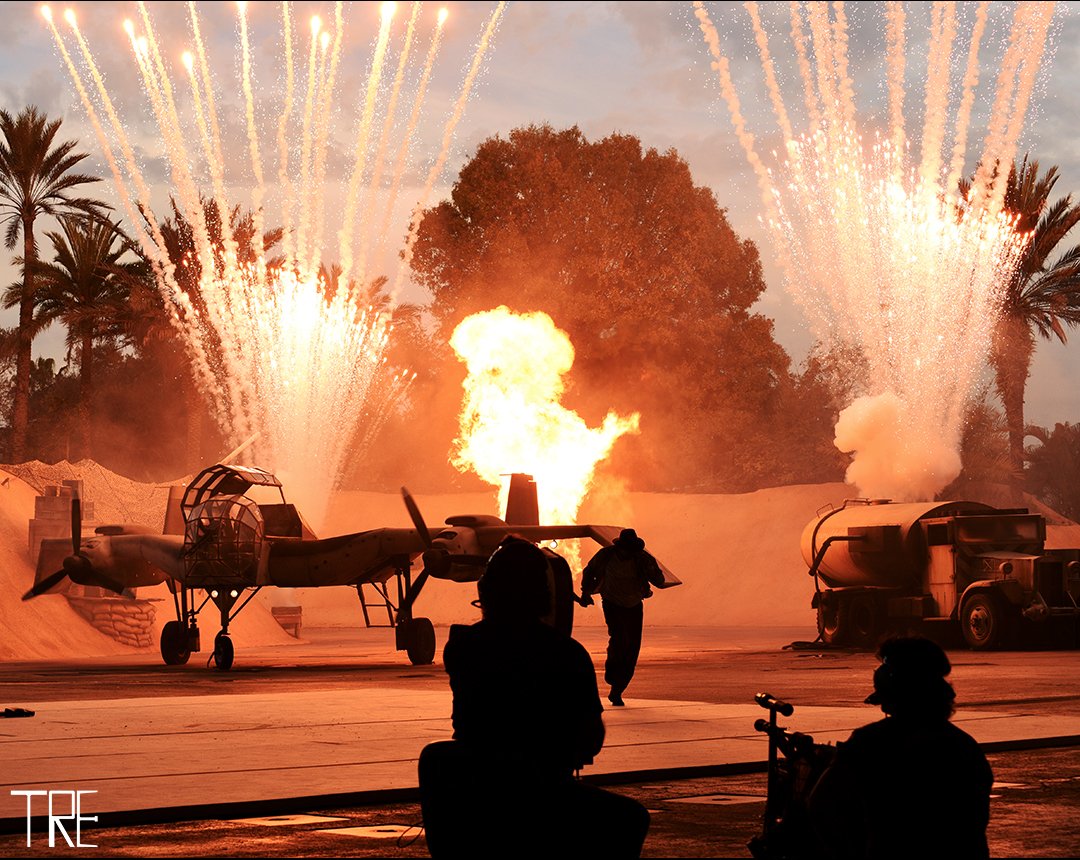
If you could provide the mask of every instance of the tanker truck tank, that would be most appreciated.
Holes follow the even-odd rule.
[[[830,510],[814,518],[805,528],[801,540],[802,555],[812,575],[816,573],[825,584],[833,588],[860,586],[899,588],[918,584],[926,565],[927,547],[920,520],[992,511],[990,506],[975,502],[960,501],[938,502],[892,503],[887,501],[847,500],[842,507]]]

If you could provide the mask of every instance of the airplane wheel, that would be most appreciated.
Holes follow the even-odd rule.
[[[433,663],[436,649],[436,641],[434,629],[431,621],[423,616],[411,620],[408,624],[406,643],[406,651],[412,665],[428,665]]]
[[[221,632],[215,638],[213,657],[216,669],[223,671],[229,671],[233,665],[234,655],[234,649],[232,641],[228,634]]]
[[[181,665],[187,663],[190,657],[191,651],[188,640],[187,631],[181,626],[180,622],[174,620],[166,623],[162,631],[160,639],[160,652],[166,665]]]

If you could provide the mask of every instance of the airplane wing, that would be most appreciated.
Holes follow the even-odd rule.
[[[310,587],[344,585],[384,581],[399,568],[423,552],[425,545],[416,529],[382,528],[318,540],[290,541],[276,540],[272,543],[267,568],[267,584],[282,587]]]
[[[507,535],[513,534],[531,541],[558,540],[590,538],[602,546],[611,546],[622,530],[619,526],[583,524],[577,525],[547,526],[543,525],[531,526],[508,525],[503,527],[490,526],[478,529],[478,536],[483,535],[489,539],[495,538],[497,532],[503,533],[497,536],[498,541]],[[682,584],[681,580],[657,558],[660,569],[664,576],[664,584],[657,587],[668,588]]]
[[[76,553],[69,539],[49,539],[41,541],[34,586],[24,595],[24,599],[62,590],[61,586],[65,576],[82,585],[105,587],[115,591],[160,583],[168,577],[183,579],[184,568],[182,556],[183,537],[170,535],[99,533],[81,540]],[[122,527],[101,527],[106,531]]]
[[[126,535],[141,535],[148,534],[159,535],[160,531],[139,524],[127,523],[120,523],[118,524],[103,524],[95,528],[95,533],[101,535],[113,536]]]

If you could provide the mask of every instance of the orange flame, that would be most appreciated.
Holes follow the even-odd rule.
[[[517,314],[504,307],[467,317],[455,330],[449,343],[467,367],[459,437],[454,444],[453,465],[464,473],[471,470],[487,483],[502,488],[502,477],[516,471],[531,474],[537,482],[541,522],[555,524],[572,523],[590,487],[597,464],[608,456],[616,440],[625,433],[638,432],[639,414],[622,417],[609,411],[600,427],[590,429],[582,418],[559,403],[565,387],[563,378],[574,362],[574,350],[569,338],[545,312]]]

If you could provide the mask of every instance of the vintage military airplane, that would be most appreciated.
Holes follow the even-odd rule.
[[[166,530],[180,533],[155,534],[144,528],[128,525],[99,526],[92,537],[81,537],[81,506],[77,497],[72,504],[72,540],[43,540],[33,587],[24,595],[23,600],[61,589],[65,579],[115,592],[166,582],[172,594],[177,619],[164,625],[159,646],[166,665],[186,664],[192,652],[201,651],[197,616],[210,601],[219,609],[221,628],[215,639],[212,659],[218,669],[231,669],[234,653],[228,625],[264,586],[288,587],[355,586],[360,594],[365,583],[375,585],[386,600],[398,650],[405,650],[414,666],[433,662],[436,646],[431,620],[413,615],[413,606],[428,578],[475,583],[494,549],[510,533],[535,542],[587,538],[609,546],[621,530],[616,526],[539,524],[535,482],[527,475],[513,475],[505,520],[489,515],[461,515],[448,518],[444,529],[429,530],[412,496],[401,488],[414,528],[381,528],[317,540],[293,504],[287,504],[280,481],[271,473],[252,467],[218,464],[201,471],[187,486],[174,509],[166,512]],[[269,488],[278,492],[281,502],[259,504],[246,495],[254,488]],[[387,581],[396,577],[397,605],[390,600]],[[678,585],[680,580],[664,567],[666,585]],[[414,579],[410,571],[418,556],[424,567]],[[207,596],[196,606],[196,590],[205,591]],[[178,527],[168,528],[171,515]]]

